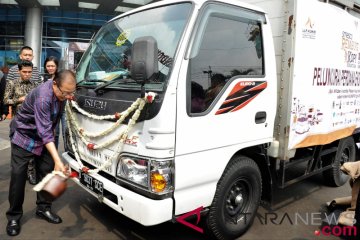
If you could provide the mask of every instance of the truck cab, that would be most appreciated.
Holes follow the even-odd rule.
[[[142,225],[149,226],[175,220],[182,215],[202,211],[206,216],[207,233],[218,239],[233,239],[240,236],[251,226],[261,199],[270,201],[272,186],[278,183],[285,187],[285,169],[294,163],[308,161],[306,173],[298,179],[326,170],[339,175],[340,162],[333,160],[343,156],[342,151],[349,153],[346,162],[355,159],[355,147],[353,139],[340,142],[344,146],[339,153],[336,149],[339,139],[332,139],[332,144],[321,148],[305,146],[300,152],[288,147],[289,128],[292,104],[291,91],[286,91],[293,83],[293,62],[295,25],[287,14],[274,20],[280,23],[271,29],[269,17],[262,9],[242,2],[230,0],[213,1],[203,0],[191,1],[167,0],[150,4],[123,14],[111,20],[99,30],[79,63],[77,70],[77,91],[74,99],[67,102],[66,113],[68,128],[64,159],[80,177],[72,179],[103,203]],[[299,119],[296,135],[307,132],[308,118],[302,126]],[[271,1],[282,6],[270,13],[275,14],[283,10],[284,1]],[[283,46],[282,52],[275,52],[275,46]],[[289,3],[293,12],[295,8],[295,0]],[[277,33],[284,38],[275,43]],[[341,185],[348,179],[342,177]],[[280,137],[287,140],[274,141]],[[332,154],[334,158],[324,157]],[[338,171],[331,170],[335,166]]]
[[[230,219],[216,224],[219,229],[225,224],[230,224],[225,235],[231,234],[236,223],[243,221],[239,230],[234,233],[238,235],[250,226],[260,200],[261,192],[261,175],[258,165],[241,150],[255,147],[261,156],[261,145],[272,141],[276,106],[276,73],[271,31],[265,14],[259,9],[240,4],[234,5],[232,1],[163,1],[127,13],[115,18],[102,27],[90,44],[77,69],[77,92],[74,100],[69,103],[66,112],[69,126],[67,149],[63,156],[73,170],[79,172],[80,177],[74,180],[107,205],[124,215],[146,226],[162,223],[199,208],[206,209],[210,206],[222,206],[222,211],[210,210],[212,221],[218,221],[217,213]],[[153,102],[147,102],[139,113],[137,121],[133,122],[131,105],[139,99],[145,99],[150,92],[154,97]],[[115,117],[116,113],[126,116],[121,122]],[[136,79],[139,74],[145,76],[141,81]],[[245,212],[251,218],[242,220]],[[239,180],[240,173],[245,173]],[[85,167],[91,171],[83,171]]]

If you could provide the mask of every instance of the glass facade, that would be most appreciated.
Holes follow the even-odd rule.
[[[18,51],[23,45],[24,41],[25,19],[25,9],[3,8],[0,7],[0,69],[4,67],[13,65],[17,62],[18,56]]]
[[[79,61],[85,49],[76,48],[74,49],[69,48],[72,43],[88,43],[92,37],[102,25],[113,17],[113,16],[90,13],[76,12],[52,10],[47,10],[43,12],[43,27],[42,50],[42,55],[41,62],[43,63],[47,56],[54,56],[60,59],[60,67],[74,69]]]
[[[103,24],[115,16],[92,13],[64,11],[60,10],[47,10],[43,9],[42,14],[43,29],[42,36],[42,46],[40,62],[40,68],[43,72],[43,63],[47,56],[54,56],[58,58],[61,68],[67,68],[71,69],[75,68],[83,53],[86,47],[83,43],[88,43],[92,37]],[[6,72],[6,69],[17,63],[20,48],[24,46],[25,38],[25,29],[26,9],[8,7],[4,5],[0,5],[0,68]],[[71,48],[75,45],[82,45],[82,48]]]

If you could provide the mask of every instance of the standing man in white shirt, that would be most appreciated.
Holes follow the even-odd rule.
[[[25,60],[32,62],[32,61],[34,57],[32,48],[28,46],[25,46],[21,48],[19,55],[20,61]],[[19,79],[20,77],[19,72],[18,65],[16,64],[9,69],[9,74],[8,72],[7,79],[8,81],[11,80]],[[42,83],[41,80],[41,76],[40,76],[38,68],[35,66],[34,65],[32,75],[30,80],[38,85]]]

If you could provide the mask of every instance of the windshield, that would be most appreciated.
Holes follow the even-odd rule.
[[[108,87],[115,88],[140,88],[139,84],[131,80],[130,72],[131,66],[131,50],[134,40],[139,37],[147,36],[151,36],[156,39],[158,48],[158,61],[159,73],[157,78],[144,86],[148,89],[162,90],[170,73],[173,60],[178,44],[190,13],[191,7],[191,3],[181,3],[183,4],[169,5],[140,12],[117,19],[107,24],[100,30],[84,55],[77,69],[77,80],[80,86],[97,86],[113,80],[117,84],[109,84]]]

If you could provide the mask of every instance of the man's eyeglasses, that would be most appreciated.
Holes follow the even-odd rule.
[[[56,85],[63,96],[63,97],[70,96],[74,96],[74,95],[76,91],[70,92],[68,92],[62,91],[58,84],[56,84]]]

